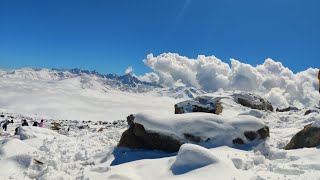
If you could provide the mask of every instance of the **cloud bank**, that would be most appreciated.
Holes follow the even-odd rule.
[[[289,69],[283,66],[281,62],[276,62],[271,59],[266,59],[263,64],[255,66],[243,63],[235,59],[231,59],[231,68],[228,64],[213,56],[209,56],[199,55],[196,59],[192,59],[173,53],[164,53],[157,56],[152,55],[154,54],[149,54],[143,62],[154,71],[143,76],[139,76],[140,79],[151,82],[158,82],[167,86],[172,86],[177,82],[183,83],[187,86],[191,86],[208,91],[215,91],[219,89],[228,90],[241,90],[254,92],[262,95],[271,101],[277,107],[286,107],[290,105],[299,107],[316,105],[319,101],[318,83],[317,74],[319,69],[311,68],[295,74]]]

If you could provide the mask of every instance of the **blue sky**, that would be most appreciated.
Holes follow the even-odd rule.
[[[248,0],[163,0],[159,1],[147,0],[95,0],[91,1],[87,0],[50,0],[46,1],[40,0],[0,0],[0,68],[34,67],[59,68],[69,68],[78,67],[91,70],[97,70],[103,73],[114,73],[121,74],[129,66],[133,66],[137,75],[150,71],[141,61],[150,53],[157,55],[164,52],[174,52],[194,59],[199,54],[214,55],[226,62],[233,58],[252,65],[261,64],[268,57],[281,62],[295,72],[312,67],[319,68],[320,46],[320,0],[303,1],[299,0],[270,0],[266,1]]]

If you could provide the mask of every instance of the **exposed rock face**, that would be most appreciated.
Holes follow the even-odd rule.
[[[131,115],[127,117],[128,124],[130,121],[130,127],[123,133],[119,143],[118,146],[120,147],[137,148],[155,150],[161,150],[169,152],[177,152],[182,144],[182,143],[175,139],[169,136],[156,133],[152,132],[147,132],[144,127],[140,124],[136,123],[133,122],[134,117],[135,116]]]
[[[319,146],[320,144],[320,128],[314,127],[313,128],[311,123],[310,125],[305,126],[304,128],[295,135],[293,137],[290,141],[285,147],[286,150],[302,148],[307,147],[307,148]]]
[[[273,107],[270,102],[255,94],[244,92],[240,93],[237,93],[233,95],[234,98],[236,102],[244,106],[254,109],[269,111],[273,111]]]
[[[159,133],[146,131],[143,125],[134,122],[134,115],[127,116],[127,121],[131,126],[123,133],[118,146],[121,147],[133,148],[142,149],[157,150],[161,150],[169,152],[177,152],[182,144],[187,143],[193,143],[197,144],[202,142],[206,142],[210,140],[210,138],[206,139],[192,134],[192,132],[183,134],[185,139],[186,140],[178,140],[177,138],[166,135]],[[269,127],[266,126],[256,131],[250,131],[244,132],[244,136],[247,140],[242,139],[238,137],[231,142],[236,145],[242,145],[247,143],[245,142],[252,141],[258,139],[266,139],[269,135]]]

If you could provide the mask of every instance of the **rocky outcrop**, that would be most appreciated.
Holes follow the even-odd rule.
[[[127,122],[129,123],[130,121],[129,127],[122,135],[122,136],[118,145],[120,147],[134,148],[141,149],[157,150],[161,150],[169,152],[177,152],[182,144],[181,142],[169,136],[153,132],[147,132],[143,126],[143,125],[136,123],[133,122],[134,117],[135,116],[131,115],[127,117]]]
[[[290,142],[283,148],[287,150],[294,149],[303,148],[307,147],[307,148],[319,146],[320,144],[320,128],[316,127],[313,127],[312,124],[310,124],[306,126],[300,131],[295,135],[293,137],[290,141]]]

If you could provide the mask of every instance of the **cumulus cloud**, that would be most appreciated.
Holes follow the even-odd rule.
[[[133,66],[129,66],[125,71],[125,74],[128,74],[133,72],[135,70],[131,67]]]
[[[195,59],[188,58],[175,53],[164,53],[157,56],[152,55],[154,54],[149,54],[143,62],[155,72],[145,74],[139,78],[151,82],[157,82],[169,86],[174,86],[178,82],[187,86],[191,86],[208,91],[217,91],[218,89],[231,90],[242,90],[254,92],[262,95],[269,99],[276,107],[286,107],[290,105],[298,106],[310,106],[318,104],[319,99],[317,73],[318,69],[311,68],[305,71],[295,74],[289,69],[283,66],[282,62],[277,62],[271,59],[266,59],[263,64],[255,66],[243,63],[235,59],[231,59],[231,66],[224,62],[214,56],[206,56],[200,55]]]
[[[135,76],[141,81],[156,83],[159,83],[160,76],[159,78],[158,74],[154,73],[155,72],[151,72],[149,73],[144,74],[146,75],[140,76]]]

